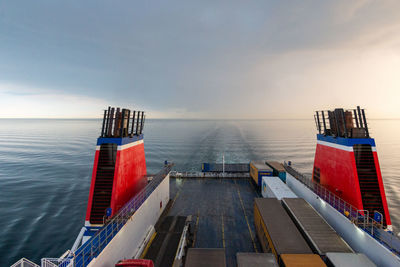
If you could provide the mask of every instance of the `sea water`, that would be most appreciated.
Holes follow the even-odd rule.
[[[72,247],[74,241],[84,223],[95,150],[96,140],[100,132],[101,120],[80,120],[0,119],[0,266],[9,266],[23,256],[39,264],[42,257],[58,257]],[[316,133],[314,120],[154,120],[148,119],[144,131],[145,150],[148,173],[157,173],[162,167],[166,159],[175,163],[174,169],[180,171],[200,171],[202,162],[222,162],[223,154],[226,163],[244,163],[253,160],[267,159],[281,161],[291,161],[296,168],[306,174],[311,176],[316,144]],[[397,136],[400,129],[400,120],[369,120],[371,136],[376,139],[377,149],[393,224],[398,230],[400,225],[400,184],[400,140]]]

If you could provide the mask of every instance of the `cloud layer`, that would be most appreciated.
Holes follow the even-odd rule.
[[[367,108],[372,117],[400,117],[400,111],[395,100],[400,96],[400,18],[398,14],[400,2],[396,1],[305,1],[295,4],[289,1],[185,1],[151,2],[121,1],[117,4],[104,1],[65,1],[61,2],[37,1],[9,1],[0,3],[0,91],[4,102],[9,103],[7,110],[17,107],[24,112],[17,103],[37,103],[34,96],[23,95],[24,90],[31,92],[43,90],[65,104],[56,116],[68,117],[78,108],[85,117],[101,113],[101,107],[109,104],[149,110],[156,117],[277,118],[308,118],[315,109],[344,105],[346,107],[361,105]],[[41,104],[46,112],[51,110],[51,100]],[[2,110],[0,116],[9,116]],[[10,84],[14,93],[10,93]]]

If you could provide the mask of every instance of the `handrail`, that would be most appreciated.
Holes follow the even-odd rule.
[[[10,266],[11,267],[38,267],[40,266],[31,261],[25,258],[21,258],[21,259],[17,261],[17,262]]]
[[[82,227],[80,232],[79,232],[78,236],[75,241],[71,249],[72,252],[75,252],[79,246],[82,240],[84,234],[86,230],[86,228],[84,227]]]
[[[90,238],[87,242],[77,249],[77,251],[69,257],[74,260],[74,266],[87,266],[93,258],[97,257],[101,252],[125,224],[134,213],[151,194],[171,171],[173,164],[167,164],[160,172],[156,174],[146,187],[144,188],[120,209],[121,210],[99,230],[98,230],[94,236]]]
[[[226,173],[218,172],[194,172],[196,171],[188,172],[182,172],[172,171],[170,175],[173,178],[248,178],[250,177],[249,173],[230,173],[224,172]]]
[[[322,199],[333,207],[354,223],[361,229],[365,231],[390,250],[397,255],[400,256],[400,247],[397,245],[400,241],[393,232],[382,232],[382,223],[379,223],[369,216],[369,212],[364,210],[358,210],[353,206],[324,187],[317,183],[313,181],[308,177],[301,173],[285,162],[284,165],[285,170],[295,178],[302,183],[316,194]],[[386,233],[386,237],[382,234]],[[388,235],[390,235],[388,239]]]
[[[57,266],[66,267],[70,267],[73,262],[73,259],[67,258],[42,258],[41,261],[41,267],[59,267]]]

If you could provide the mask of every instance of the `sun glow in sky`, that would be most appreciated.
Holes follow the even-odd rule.
[[[131,1],[33,1],[0,1],[0,117],[22,117],[81,118],[100,117],[103,109],[110,105],[146,110],[149,118],[311,118],[314,110],[338,107],[353,108],[358,105],[366,109],[369,118],[400,118],[400,8],[400,1],[391,0],[335,1],[302,1],[294,3],[289,1]]]

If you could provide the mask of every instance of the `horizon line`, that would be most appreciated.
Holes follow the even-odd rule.
[[[311,118],[190,118],[186,118],[162,117],[158,118],[157,117],[153,118],[147,118],[147,120],[273,120],[277,121],[282,120],[314,120]],[[0,119],[10,120],[17,119],[17,120],[22,119],[28,119],[37,120],[41,119],[52,120],[100,120],[104,119],[99,117],[95,118],[91,117],[86,118],[78,117],[0,117]],[[400,118],[369,118],[369,120],[400,120]]]

